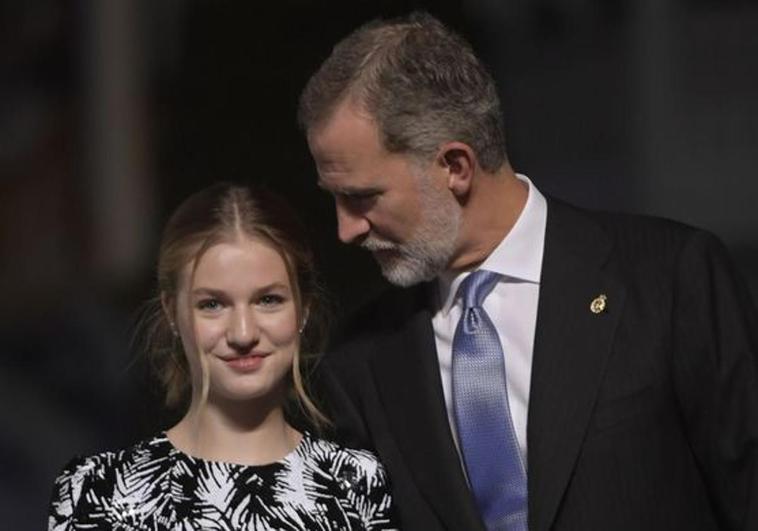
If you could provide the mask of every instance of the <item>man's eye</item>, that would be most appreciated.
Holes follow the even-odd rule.
[[[367,192],[365,193],[362,192],[358,193],[343,194],[337,197],[337,203],[348,209],[363,212],[373,207],[378,199],[380,194],[375,192]]]
[[[363,192],[352,192],[341,194],[347,201],[358,202],[363,202],[376,199],[379,195],[379,192],[375,191],[367,191]]]
[[[222,306],[221,302],[216,299],[205,299],[198,301],[197,306],[198,309],[206,311],[216,311],[221,310]]]
[[[379,194],[376,192],[366,192],[368,193],[363,193],[357,194],[353,197],[358,200],[363,201],[373,200],[377,198]]]

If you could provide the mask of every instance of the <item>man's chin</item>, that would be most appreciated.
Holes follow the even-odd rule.
[[[383,269],[385,265],[391,265],[402,259],[402,255],[397,249],[392,248],[382,249],[370,250],[373,257]]]
[[[409,287],[419,283],[433,279],[438,274],[426,265],[428,264],[418,264],[410,261],[398,252],[391,252],[383,251],[382,256],[374,255],[383,275],[387,281],[394,285],[401,287]]]

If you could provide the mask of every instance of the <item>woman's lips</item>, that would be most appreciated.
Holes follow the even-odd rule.
[[[253,372],[259,369],[263,363],[263,361],[267,354],[251,354],[242,356],[224,359],[225,363],[231,368],[238,372]]]

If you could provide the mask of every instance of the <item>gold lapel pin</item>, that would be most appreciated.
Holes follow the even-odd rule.
[[[598,314],[606,310],[607,296],[604,294],[600,294],[591,302],[590,309],[594,314]]]

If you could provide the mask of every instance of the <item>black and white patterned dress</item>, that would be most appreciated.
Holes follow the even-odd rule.
[[[176,449],[163,434],[126,449],[72,460],[55,481],[49,519],[49,531],[104,529],[121,530],[341,530],[384,530],[397,528],[392,518],[391,499],[384,469],[371,452],[347,449],[305,433],[298,447],[282,460],[268,465],[249,466],[203,460],[192,457]]]

